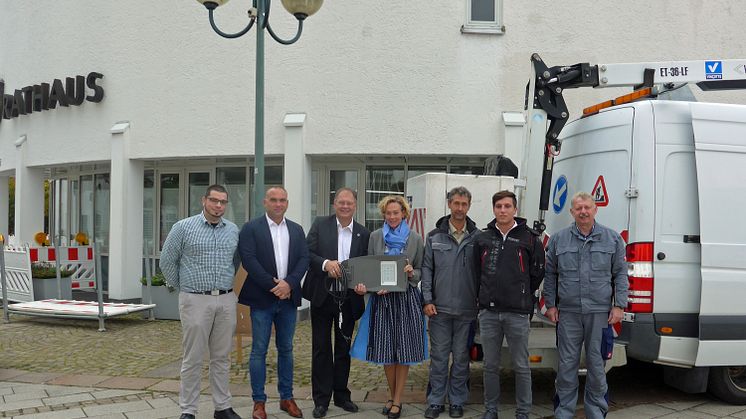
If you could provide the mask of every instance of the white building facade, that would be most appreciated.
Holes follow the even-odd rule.
[[[531,53],[538,52],[548,65],[746,57],[742,33],[746,6],[737,0],[595,2],[574,0],[570,2],[482,0],[368,2],[328,0],[318,13],[307,19],[299,42],[286,47],[266,38],[265,121],[266,185],[284,185],[290,193],[288,216],[309,228],[314,215],[329,214],[333,190],[346,185],[359,191],[358,220],[375,229],[383,222],[374,204],[386,193],[405,193],[406,179],[424,172],[481,173],[485,158],[504,153],[520,162],[520,124],[511,113],[522,111]],[[171,224],[200,210],[199,198],[212,182],[226,185],[231,200],[226,217],[240,225],[253,215],[254,125],[254,32],[230,41],[213,33],[204,8],[195,1],[51,1],[18,2],[0,0],[0,75],[5,96],[0,139],[0,233],[12,229],[22,242],[32,242],[35,232],[44,231],[44,179],[51,181],[49,234],[69,240],[80,231],[102,244],[110,299],[139,298],[143,252],[157,256]],[[228,33],[245,26],[250,0],[235,0],[215,11],[216,21]],[[566,94],[572,112],[625,91],[585,90]],[[286,37],[295,33],[295,19],[274,3],[270,20],[275,31]],[[746,104],[746,93],[709,94],[707,100]],[[8,183],[15,178],[15,223],[8,226]],[[49,84],[49,97],[39,104],[28,98],[44,96],[44,83]]]

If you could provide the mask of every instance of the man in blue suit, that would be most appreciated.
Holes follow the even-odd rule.
[[[283,217],[288,207],[287,191],[281,187],[272,187],[266,193],[263,203],[267,213],[246,223],[240,232],[238,247],[243,266],[248,274],[239,296],[239,303],[250,306],[252,325],[252,347],[249,366],[254,405],[252,417],[256,419],[266,419],[265,405],[267,397],[264,390],[266,375],[266,358],[273,322],[275,327],[275,337],[278,354],[278,389],[281,400],[280,409],[299,419],[303,416],[293,398],[293,340],[296,322],[296,311],[301,302],[301,282],[309,265],[309,255],[302,226]]]

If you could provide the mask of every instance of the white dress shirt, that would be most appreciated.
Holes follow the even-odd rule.
[[[277,270],[278,279],[285,279],[287,276],[289,253],[289,234],[285,217],[282,220],[278,225],[265,214],[268,222],[273,244],[274,254]]]

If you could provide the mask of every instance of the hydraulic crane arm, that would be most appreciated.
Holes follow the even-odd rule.
[[[545,230],[545,216],[549,203],[554,158],[559,154],[561,146],[560,134],[569,118],[569,112],[563,97],[564,89],[584,87],[596,88],[630,86],[636,88],[652,88],[645,96],[640,95],[634,98],[654,97],[663,92],[675,89],[686,83],[695,83],[703,90],[721,90],[746,89],[746,60],[705,60],[638,63],[603,64],[594,65],[583,63],[567,66],[547,67],[538,54],[534,53],[531,58],[531,75],[526,93],[527,128],[524,137],[525,151],[522,164],[527,185],[541,185],[538,197],[533,191],[523,196],[522,203],[527,208],[539,208],[538,218],[532,226],[541,233]],[[535,166],[539,152],[543,155],[543,163],[539,171]],[[618,104],[622,102],[608,101],[609,105]]]

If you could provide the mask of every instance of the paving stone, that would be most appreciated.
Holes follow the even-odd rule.
[[[73,386],[94,386],[99,383],[108,379],[113,378],[110,376],[98,375],[76,374],[66,374],[49,381],[48,384],[58,385]]]
[[[148,390],[167,392],[171,392],[178,393],[180,390],[180,380],[163,380],[148,388]]]
[[[169,406],[171,407],[156,408],[158,409],[138,411],[131,413],[125,413],[126,417],[135,419],[147,419],[170,418],[175,418],[179,417],[181,413],[181,409],[177,406]]]
[[[32,389],[32,390],[4,396],[4,399],[6,403],[17,401],[35,399],[40,399],[49,396],[43,389]]]
[[[40,413],[25,414],[21,416],[14,416],[16,417],[26,419],[73,419],[87,417],[81,408],[74,408],[68,410],[52,411]]]
[[[743,412],[739,412],[731,414],[731,416],[735,418],[746,419],[746,411],[741,411]]]
[[[148,378],[159,378],[178,379],[180,376],[180,371],[182,362],[181,358],[177,360],[167,364],[140,374],[141,377]]]
[[[670,409],[677,411],[685,410],[690,409],[696,406],[707,403],[707,402],[712,401],[708,398],[703,396],[701,400],[690,401],[680,402],[675,402],[655,403],[658,405]]]
[[[96,387],[109,388],[143,390],[158,383],[161,380],[149,378],[121,377],[113,377],[97,384]]]
[[[178,403],[174,402],[173,400],[167,397],[162,397],[158,398],[155,398],[147,401],[153,408],[157,408],[174,407],[174,406],[178,407]]]
[[[717,418],[719,417],[701,412],[691,411],[680,411],[676,412],[663,416],[659,416],[655,419],[704,419]],[[633,419],[630,416],[629,419]],[[639,418],[640,416],[635,417]]]
[[[20,370],[16,369],[0,369],[0,381],[7,381],[13,379],[13,378],[27,373],[27,371]]]
[[[88,400],[94,400],[94,397],[89,393],[79,393],[77,394],[73,394],[53,397],[49,397],[42,400],[45,405],[52,406],[63,404],[68,404]]]
[[[13,377],[13,381],[28,383],[38,384],[47,382],[52,380],[64,374],[59,373],[48,372],[28,372],[28,373],[20,375]]]
[[[125,414],[147,410],[152,410],[152,408],[146,401],[140,400],[129,402],[119,403],[103,405],[86,407],[83,408],[84,412],[89,416],[102,415],[112,413],[123,413]]]
[[[113,389],[109,390],[98,390],[91,393],[92,396],[96,399],[105,399],[125,396],[133,394],[137,394],[141,393],[140,391],[124,390]]]
[[[42,388],[48,393],[49,397],[63,396],[73,394],[86,393],[90,393],[93,389],[89,387],[63,386],[57,386],[43,385]]]
[[[737,406],[724,403],[725,402],[716,401],[714,402],[710,402],[696,406],[691,410],[710,414],[716,416],[727,416],[736,413],[744,411],[746,408],[743,406]]]
[[[43,402],[39,399],[31,399],[27,400],[22,400],[13,402],[5,403],[0,404],[0,412],[6,411],[19,410],[28,408],[32,408],[42,406],[44,406]]]
[[[252,393],[250,385],[246,384],[229,383],[229,389],[233,397],[238,396],[250,396]]]
[[[127,417],[122,413],[110,413],[112,414],[108,414],[93,416],[88,416],[89,418],[102,419],[127,419]]]

